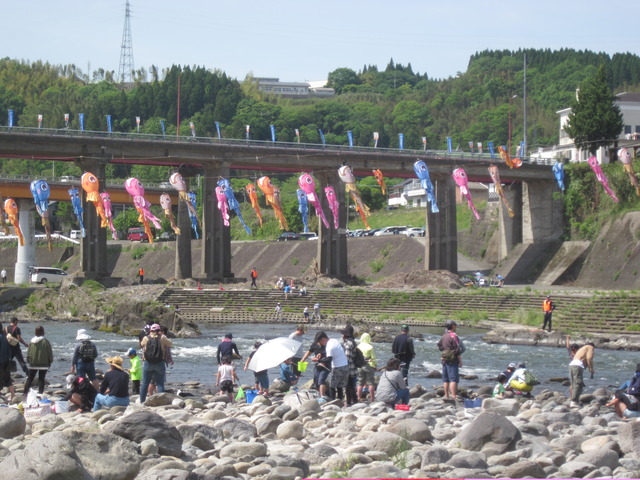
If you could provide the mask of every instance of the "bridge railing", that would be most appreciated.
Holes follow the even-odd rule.
[[[62,136],[78,138],[102,138],[115,139],[123,141],[148,141],[187,144],[192,143],[214,145],[236,148],[242,148],[253,147],[267,149],[281,149],[307,153],[324,153],[333,152],[342,154],[351,153],[359,153],[389,155],[389,154],[413,157],[428,157],[433,159],[450,160],[471,160],[488,161],[496,163],[504,163],[497,154],[456,151],[450,153],[445,150],[404,149],[383,147],[357,146],[351,147],[347,145],[320,144],[258,140],[235,139],[208,137],[178,136],[138,133],[109,132],[65,129],[54,129],[27,127],[14,127],[0,126],[0,133],[16,133],[30,135]],[[525,163],[550,164],[548,159],[536,159],[524,156],[519,158]]]

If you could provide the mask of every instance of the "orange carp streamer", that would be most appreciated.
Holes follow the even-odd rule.
[[[19,211],[18,206],[16,202],[13,198],[8,198],[4,204],[4,209],[8,216],[9,222],[13,225],[15,233],[19,237],[20,246],[24,246],[24,239],[23,234],[20,228],[19,221]]]
[[[521,159],[517,158],[512,159],[508,153],[502,146],[498,146],[498,149],[500,156],[510,168],[519,168],[522,164]]]
[[[95,175],[90,172],[85,172],[81,177],[81,183],[83,190],[87,193],[86,200],[91,201],[94,205],[97,213],[101,219],[101,227],[105,228],[109,227],[109,221],[106,216],[102,199],[99,192],[100,187],[98,179]]]
[[[383,174],[378,168],[377,170],[373,170],[374,177],[375,177],[377,182],[381,188],[382,195],[386,195],[386,186]]]
[[[284,230],[288,230],[288,224],[282,210],[280,202],[280,190],[272,185],[269,177],[265,176],[259,178],[257,182],[259,187],[265,195],[267,203],[274,209],[275,215],[279,222],[280,229]]]
[[[4,202],[1,195],[0,196],[0,228],[6,236],[10,234],[10,232],[5,221]]]
[[[256,188],[254,184],[250,183],[245,187],[249,197],[251,205],[255,212],[259,220],[260,227],[262,227],[262,217],[258,200],[257,192]]]
[[[491,177],[494,183],[496,191],[500,197],[504,205],[507,210],[510,217],[514,217],[514,213],[507,199],[503,189],[501,183],[498,167],[495,165],[490,165],[488,168]]]
[[[356,180],[350,167],[345,165],[338,169],[339,178],[345,183],[345,189],[350,195],[354,202],[356,210],[360,215],[366,230],[370,230],[371,228],[368,223],[366,217],[371,216],[369,208],[362,200],[355,184]]]

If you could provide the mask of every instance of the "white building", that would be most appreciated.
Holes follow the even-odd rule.
[[[292,98],[327,97],[335,96],[335,89],[323,87],[326,82],[313,82],[309,83],[303,82],[282,82],[277,78],[256,78],[259,91],[268,94]]]
[[[571,108],[566,108],[556,112],[559,116],[560,123],[559,138],[559,144],[549,149],[542,149],[537,152],[533,152],[531,157],[550,160],[561,159],[572,162],[585,162],[591,155],[589,151],[576,148],[572,140],[567,134],[564,128],[567,123]],[[623,117],[624,127],[619,137],[619,146],[624,146],[628,143],[637,143],[636,140],[640,139],[640,93],[625,93],[616,94],[617,98],[615,102],[620,108]],[[596,153],[598,160],[601,164],[610,162],[610,149],[614,148],[613,144],[606,148],[600,147]]]
[[[388,206],[400,206],[418,208],[426,208],[428,204],[426,196],[426,190],[422,187],[419,179],[408,179],[394,186],[388,187],[389,193]],[[499,198],[495,191],[495,185],[492,183],[487,184],[476,182],[469,182],[468,187],[472,195],[475,200],[482,200],[495,201]],[[456,203],[462,203],[462,198],[459,189],[456,187]]]

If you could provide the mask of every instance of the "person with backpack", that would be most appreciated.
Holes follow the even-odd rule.
[[[375,401],[375,374],[377,363],[376,356],[371,341],[370,333],[363,333],[360,338],[360,342],[357,347],[357,352],[361,352],[356,355],[356,367],[360,362],[360,354],[362,355],[362,366],[358,367],[358,382],[357,395],[359,400],[366,399],[362,395],[364,387],[368,386],[371,403]]]
[[[462,365],[462,344],[456,332],[457,328],[457,323],[452,320],[448,320],[445,325],[446,331],[437,344],[438,349],[442,352],[441,360],[442,366],[442,375],[445,401],[449,399],[456,401],[457,397],[457,387],[459,380],[459,369]]]
[[[143,367],[142,383],[140,391],[140,403],[144,403],[146,399],[150,382],[154,379],[157,386],[157,391],[160,393],[164,392],[164,388],[166,368],[166,356],[165,352],[167,348],[171,348],[172,344],[170,340],[165,336],[161,334],[161,329],[160,325],[156,323],[151,326],[149,335],[144,338],[141,343],[144,358]]]
[[[536,378],[526,367],[525,363],[520,363],[517,368],[513,373],[508,383],[510,390],[514,392],[517,395],[525,395],[529,396],[535,385],[539,384]]]
[[[356,364],[356,355],[357,349],[354,338],[354,328],[350,325],[346,325],[346,327],[339,332],[343,335],[341,344],[348,361],[348,378],[346,388],[346,401],[348,406],[358,403],[356,387],[357,381],[357,373],[358,367]]]
[[[87,377],[92,383],[97,390],[99,386],[96,375],[95,366],[95,360],[98,355],[98,351],[96,345],[91,341],[91,337],[87,333],[85,329],[79,329],[77,332],[76,341],[78,342],[75,346],[72,361],[71,372],[79,377]]]

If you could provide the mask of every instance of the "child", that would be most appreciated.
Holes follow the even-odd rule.
[[[492,396],[495,398],[499,398],[500,399],[505,398],[506,394],[506,390],[504,386],[504,384],[507,380],[506,374],[502,373],[501,372],[498,376],[497,380],[498,382],[495,386],[493,390]]]
[[[131,362],[131,366],[129,370],[130,378],[132,382],[133,386],[133,394],[140,394],[140,382],[142,378],[142,368],[141,359],[137,355],[136,349],[130,348],[127,353],[129,357]]]
[[[283,362],[280,366],[280,380],[284,383],[289,387],[296,385],[298,382],[298,378],[293,372],[291,368],[291,364],[292,362],[291,357]]]
[[[269,395],[268,389],[269,385],[268,371],[266,369],[262,371],[254,372],[254,376],[255,388],[260,396],[260,394],[265,396]],[[253,356],[262,344],[259,341],[254,344],[254,350],[250,354],[245,363],[244,367],[244,371],[246,371],[251,360]]]
[[[230,397],[233,402],[234,398],[233,391],[234,382],[237,382],[238,380],[235,370],[235,368],[231,363],[231,358],[227,356],[222,358],[222,364],[218,368],[216,386],[220,386],[221,392],[227,393]]]

